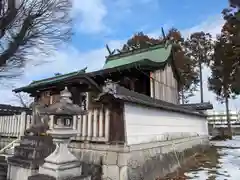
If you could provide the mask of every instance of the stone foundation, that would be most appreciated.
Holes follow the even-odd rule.
[[[98,145],[83,143],[72,143],[71,145],[73,153],[79,158],[79,160],[87,164],[91,164],[90,171],[94,171],[96,167],[102,166],[101,171],[96,172],[95,179],[99,179],[102,174],[102,179],[121,180],[136,180],[141,179],[150,180],[154,179],[158,177],[162,177],[169,173],[174,171],[190,156],[207,148],[209,143],[208,137],[202,137],[198,136],[196,137],[191,137],[187,138],[161,142],[155,142],[143,144],[129,146],[119,145]]]

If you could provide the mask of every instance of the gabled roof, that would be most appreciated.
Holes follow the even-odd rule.
[[[43,79],[38,81],[34,81],[31,83],[29,85],[14,89],[13,92],[17,92],[15,93],[22,92],[28,92],[32,90],[30,89],[34,89],[36,90],[40,87],[50,86],[55,84],[61,82],[61,83],[67,81],[80,78],[88,79],[93,77],[100,76],[116,72],[120,71],[125,70],[132,67],[133,65],[134,64],[130,64],[121,66],[115,68],[103,69],[96,71],[90,72],[86,72],[83,70],[73,72],[61,75],[59,75],[49,78]]]
[[[171,54],[172,46],[173,45],[160,44],[159,45],[155,45],[145,49],[138,49],[131,51],[109,56],[106,60],[106,62],[103,68],[103,69],[97,71],[85,73],[86,68],[73,72],[61,75],[57,75],[53,77],[44,79],[38,81],[34,81],[28,85],[24,87],[19,88],[12,90],[15,92],[20,92],[22,91],[27,92],[31,89],[37,89],[41,86],[49,86],[55,84],[59,82],[64,82],[64,81],[85,76],[88,76],[93,77],[93,76],[105,74],[117,71],[121,71],[135,66],[136,65],[144,67],[160,68],[159,67],[166,64]]]
[[[107,58],[105,64],[103,68],[105,69],[110,68],[116,67],[128,64],[142,62],[140,63],[144,63],[145,60],[147,64],[149,61],[153,63],[157,63],[157,64],[166,62],[170,56],[171,55],[172,45],[159,44],[145,49],[138,49],[128,52],[126,52],[110,56]]]

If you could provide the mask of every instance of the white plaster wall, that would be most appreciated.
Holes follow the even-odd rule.
[[[126,139],[128,145],[134,144],[145,143],[155,141],[161,141],[166,140],[166,137],[171,137],[176,138],[184,136],[192,136],[198,134],[203,136],[208,134],[208,127],[206,118],[198,116],[189,115],[181,113],[173,112],[161,109],[154,108],[150,108],[134,104],[125,103],[124,111],[125,115],[125,121]]]

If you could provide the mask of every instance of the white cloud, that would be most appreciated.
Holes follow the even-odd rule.
[[[184,29],[180,29],[180,31],[184,37],[188,37],[191,33],[196,32],[202,31],[210,33],[213,37],[214,37],[221,32],[221,29],[224,22],[221,15],[213,16],[212,16],[207,19],[199,24],[190,28]],[[147,34],[149,35],[149,36],[157,38],[157,37],[162,36],[161,28],[158,29],[153,31]],[[163,27],[165,34],[170,28],[174,27],[174,25],[170,20],[169,22],[164,24]]]
[[[58,51],[52,52],[51,56],[46,59],[47,63],[36,65],[35,66],[36,62],[41,62],[42,58],[41,56],[36,56],[34,63],[28,63],[25,69],[24,75],[17,79],[13,80],[7,82],[8,86],[1,87],[0,93],[3,98],[0,98],[0,103],[11,104],[15,104],[19,105],[16,98],[12,93],[12,89],[23,86],[28,85],[32,81],[50,77],[54,75],[54,73],[66,73],[79,70],[83,68],[88,67],[87,71],[92,71],[100,69],[104,66],[105,56],[109,54],[104,46],[100,48],[85,52],[82,52],[72,46],[66,46],[62,51]],[[112,50],[115,48],[120,48],[124,41],[118,40],[114,40],[107,43]]]
[[[100,32],[105,31],[108,29],[105,25],[104,22],[104,18],[106,17],[107,13],[107,9],[103,2],[103,0],[73,0],[73,14],[75,18],[76,16],[76,21],[77,21],[75,25],[76,29],[78,29],[82,32],[87,33],[96,33]]]
[[[221,15],[216,15],[218,16],[213,16],[209,17],[206,21],[204,21],[198,25],[195,26],[191,28],[187,29],[181,31],[184,36],[188,36],[192,33],[195,32],[202,31],[210,33],[214,37],[221,32],[221,29],[224,22],[224,20],[223,20]]]

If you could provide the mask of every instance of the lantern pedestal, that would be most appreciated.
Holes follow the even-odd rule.
[[[80,161],[68,150],[68,145],[70,138],[76,134],[75,130],[64,128],[63,129],[48,131],[48,135],[49,133],[53,138],[56,145],[56,147],[55,151],[46,158],[45,157],[45,162],[39,169],[39,173],[51,176],[57,179],[64,179],[68,177],[74,177],[81,176],[82,172],[82,169]]]

